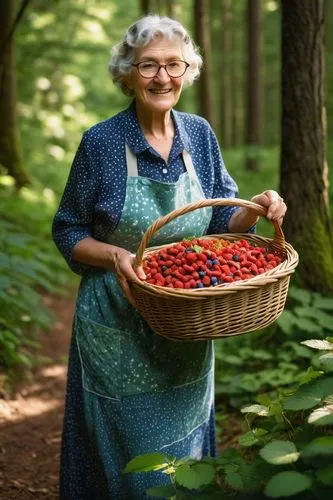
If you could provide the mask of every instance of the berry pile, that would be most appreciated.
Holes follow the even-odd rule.
[[[274,268],[282,261],[282,257],[275,252],[270,251],[266,248],[252,245],[246,240],[240,240],[234,243],[221,239],[199,239],[183,241],[164,248],[148,255],[143,264],[147,282],[153,285],[185,289],[209,287],[248,279]]]

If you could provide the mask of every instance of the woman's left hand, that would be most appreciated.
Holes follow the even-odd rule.
[[[277,221],[280,226],[287,211],[287,207],[283,199],[276,191],[272,190],[267,190],[251,198],[251,201],[260,205],[267,208],[267,219],[274,221]]]

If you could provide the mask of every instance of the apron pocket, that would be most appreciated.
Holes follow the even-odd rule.
[[[87,391],[96,393],[98,395],[118,400],[121,396],[121,377],[120,354],[121,338],[125,333],[116,329],[110,328],[90,320],[82,317],[77,314],[74,320],[74,326],[82,370],[82,380],[83,386]]]

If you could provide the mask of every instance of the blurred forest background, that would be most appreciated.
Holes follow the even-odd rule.
[[[38,331],[47,329],[54,319],[42,305],[41,296],[46,293],[74,296],[78,278],[70,273],[51,240],[51,222],[63,190],[76,149],[84,130],[127,107],[130,102],[112,83],[107,70],[111,47],[119,42],[128,26],[145,12],[157,13],[177,18],[187,27],[202,51],[205,63],[201,79],[182,94],[178,109],[203,115],[210,121],[219,139],[226,166],[239,185],[241,198],[247,199],[267,188],[280,189],[290,208],[285,225],[286,237],[300,252],[299,274],[294,278],[286,310],[275,324],[263,332],[216,343],[216,390],[221,443],[228,440],[233,429],[226,422],[244,402],[253,401],[260,393],[270,394],[300,381],[304,383],[312,380],[320,366],[319,355],[298,343],[308,338],[324,339],[332,335],[333,291],[332,235],[329,217],[333,207],[332,168],[328,171],[329,185],[325,176],[333,162],[333,0],[304,0],[298,8],[303,9],[305,17],[292,20],[292,10],[298,2],[269,0],[155,0],[148,1],[128,0],[1,0],[0,40],[1,44],[0,165],[0,366],[0,390],[7,391],[9,382],[38,362]],[[308,81],[313,46],[296,77],[288,69],[288,50],[294,45],[296,54],[301,53],[314,31],[323,51],[325,74],[320,74],[320,64],[313,74],[323,86],[327,115],[327,131],[321,129],[321,110],[314,123],[308,115],[307,100],[296,102],[293,111],[287,104],[296,100],[303,81]],[[320,5],[324,6],[325,18],[323,42],[311,25],[311,7],[315,13]],[[266,221],[259,221],[258,232],[268,236],[272,229]],[[301,118],[293,132],[288,129],[294,112]],[[324,207],[316,219],[311,214],[322,202]],[[296,98],[287,100],[288,88],[294,90]],[[319,175],[312,177],[312,165]],[[294,22],[295,38],[290,37]],[[313,142],[312,154],[306,147]],[[284,21],[282,5],[287,10]],[[287,34],[283,40],[283,23]],[[304,127],[305,139],[300,140]],[[307,201],[312,196],[309,211]],[[281,69],[286,64],[282,79]]]

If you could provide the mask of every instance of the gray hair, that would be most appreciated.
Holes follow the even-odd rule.
[[[182,24],[177,21],[167,17],[161,17],[157,15],[148,15],[130,26],[124,36],[123,41],[112,48],[110,61],[108,67],[115,85],[116,83],[126,95],[133,95],[133,92],[128,88],[124,82],[124,76],[130,73],[134,59],[136,47],[145,47],[158,36],[171,40],[177,38],[181,41],[183,55],[190,66],[184,76],[184,86],[190,86],[199,75],[202,64],[202,59],[193,41]]]

